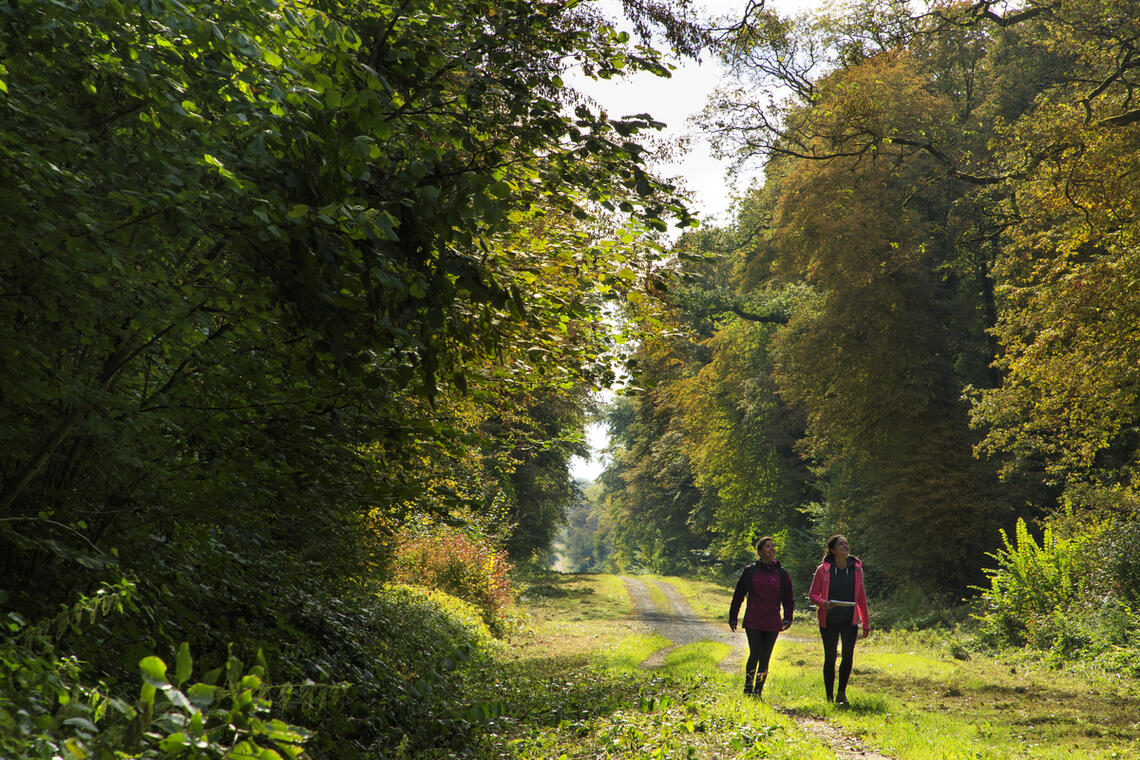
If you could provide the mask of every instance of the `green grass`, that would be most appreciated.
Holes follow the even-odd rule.
[[[834,756],[824,743],[802,732],[792,719],[740,693],[740,677],[719,672],[717,664],[728,652],[726,645],[703,642],[670,650],[662,667],[650,670],[639,666],[654,652],[671,645],[665,638],[645,635],[628,623],[628,602],[616,597],[617,588],[625,598],[625,589],[614,576],[582,575],[552,579],[545,591],[526,595],[524,607],[530,624],[509,646],[510,654],[499,663],[492,682],[493,696],[509,704],[507,716],[491,724],[477,757],[534,760],[541,758],[703,758],[797,760],[828,760]]]
[[[717,666],[720,661],[731,652],[732,648],[724,644],[716,642],[699,642],[694,644],[678,647],[667,654],[664,661],[664,666],[669,672],[681,676],[689,676],[702,675],[711,676],[717,672]]]
[[[1140,751],[1140,703],[1109,683],[1045,669],[1011,665],[1010,661],[975,656],[966,661],[953,658],[944,645],[917,647],[912,637],[878,634],[857,644],[854,671],[848,693],[852,705],[843,709],[826,704],[823,694],[819,642],[779,641],[773,660],[771,699],[792,713],[824,718],[898,760],[966,759],[1001,760],[1012,758],[1115,758]]]
[[[791,631],[777,642],[763,703],[740,695],[741,675],[721,673],[716,664],[729,652],[725,645],[705,642],[669,650],[662,667],[650,670],[638,666],[651,654],[670,644],[630,619],[630,604],[621,580],[611,575],[577,575],[552,579],[545,593],[528,595],[524,607],[530,622],[524,634],[514,638],[495,671],[494,695],[511,705],[507,717],[493,723],[476,755],[485,758],[680,758],[822,760],[836,757],[830,747],[798,726],[797,718],[820,718],[897,760],[1107,759],[1140,753],[1140,686],[1133,680],[1106,677],[1090,672],[1052,670],[1017,653],[994,657],[965,651],[962,640],[951,633],[875,633],[858,643],[847,708],[837,708],[825,702],[820,671],[822,654],[812,610],[801,610]],[[716,584],[668,577],[702,618],[719,623],[726,617],[730,593]]]
[[[673,607],[665,593],[661,588],[654,583],[650,582],[650,576],[639,576],[638,579],[643,581],[650,599],[658,611],[666,613],[672,613]]]
[[[657,635],[632,635],[623,639],[615,645],[600,653],[598,660],[609,670],[624,671],[632,671],[658,650],[671,645],[669,640]]]
[[[649,575],[644,577],[666,582],[671,584],[686,597],[695,613],[703,619],[713,622],[726,622],[732,597],[732,589],[718,584],[707,581],[670,576]]]

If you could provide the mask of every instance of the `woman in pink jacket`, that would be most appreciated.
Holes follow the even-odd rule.
[[[848,540],[843,535],[834,535],[827,542],[827,552],[815,573],[809,593],[810,599],[816,606],[825,655],[823,671],[827,700],[840,705],[848,704],[845,691],[852,669],[854,650],[860,624],[865,638],[869,630],[869,616],[863,580],[862,565],[858,558],[850,556]],[[839,669],[838,693],[834,692],[836,652],[837,644],[842,640],[842,657]]]

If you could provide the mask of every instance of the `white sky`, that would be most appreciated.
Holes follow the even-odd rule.
[[[702,219],[725,222],[733,194],[745,191],[749,177],[742,179],[743,185],[730,186],[726,177],[727,163],[715,159],[707,142],[699,134],[692,120],[704,107],[708,97],[721,81],[725,73],[717,61],[706,55],[704,62],[675,61],[676,68],[669,79],[646,73],[618,79],[591,81],[583,77],[573,79],[572,84],[585,92],[614,117],[646,113],[669,125],[658,134],[666,138],[688,135],[693,138],[692,151],[679,161],[654,163],[660,172],[667,177],[682,176],[691,194],[692,205]],[[709,15],[739,17],[747,4],[747,0],[696,0]],[[821,0],[766,0],[767,7],[789,14],[821,5]],[[615,0],[600,0],[601,7],[614,17],[619,6]]]
[[[724,74],[718,62],[708,57],[700,65],[693,61],[675,62],[677,67],[667,79],[645,74],[606,81],[593,82],[584,78],[574,80],[570,83],[584,91],[614,117],[646,112],[669,126],[660,134],[667,138],[689,135],[693,138],[691,152],[678,161],[654,164],[663,176],[682,177],[691,194],[692,207],[702,219],[711,222],[728,222],[727,213],[733,197],[747,188],[748,174],[740,180],[744,185],[730,186],[727,176],[728,164],[713,157],[710,146],[698,133],[691,119],[702,110],[708,97],[719,84]],[[587,439],[594,453],[590,460],[574,457],[571,462],[571,476],[589,481],[595,479],[604,467],[600,452],[608,443],[604,426],[595,423],[587,428]],[[741,15],[748,0],[703,0],[704,7],[714,15]],[[767,7],[789,14],[820,5],[820,0],[767,0]],[[607,1],[605,7],[619,7]]]

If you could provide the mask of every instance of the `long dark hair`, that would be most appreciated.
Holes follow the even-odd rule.
[[[828,539],[826,543],[826,549],[822,561],[834,564],[834,555],[833,551],[835,546],[839,539],[845,539],[844,534],[835,534]]]

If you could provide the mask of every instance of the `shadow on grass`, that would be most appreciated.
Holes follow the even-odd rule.
[[[1049,725],[1072,728],[1079,726],[1124,738],[1136,739],[1140,734],[1136,716],[1140,711],[1140,700],[1123,699],[1119,695],[1067,686],[1029,682],[1020,684],[990,683],[963,684],[950,680],[889,674],[880,671],[862,674],[859,681],[870,690],[899,695],[912,693],[926,694],[938,709],[964,711],[1011,725],[1044,727]]]
[[[888,714],[890,710],[885,699],[875,695],[861,695],[852,697],[850,703],[843,705],[829,705],[825,707],[821,699],[818,705],[805,705],[781,707],[780,711],[792,717],[803,718],[826,719],[830,716],[842,713],[867,716]]]
[[[880,696],[874,695],[858,695],[851,698],[848,704],[835,706],[836,711],[851,713],[859,715],[885,715],[889,710],[886,699]]]
[[[528,585],[520,596],[520,601],[524,602],[534,599],[585,599],[596,595],[594,588],[569,588],[565,586],[546,583]]]
[[[620,711],[634,709],[638,706],[644,694],[661,684],[661,674],[618,668],[599,667],[591,656],[561,656],[542,658],[533,658],[505,665],[495,679],[495,697],[507,704],[505,715],[534,727],[556,727],[564,721],[572,722],[597,719]]]

